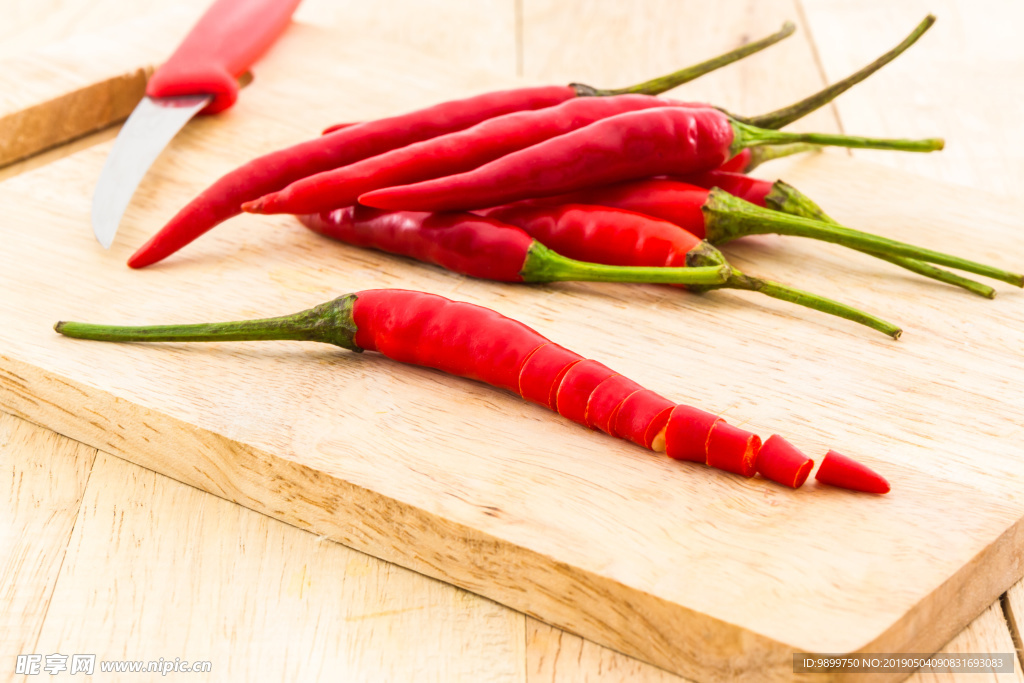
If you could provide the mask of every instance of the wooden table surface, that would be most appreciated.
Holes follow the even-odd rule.
[[[0,414],[3,501],[0,582],[0,680],[13,675],[15,654],[34,653],[37,642],[67,642],[71,654],[78,635],[104,633],[106,659],[189,659],[190,644],[217,642],[213,680],[510,680],[667,681],[679,678],[461,590],[331,542],[15,418]],[[807,122],[810,127],[883,136],[944,135],[949,145],[941,156],[855,152],[901,170],[1006,195],[1024,179],[1024,132],[1010,117],[1024,110],[1024,47],[1013,33],[1024,21],[1024,6],[1013,0],[910,2],[813,0],[735,3],[735,24],[682,30],[700,14],[700,2],[673,0],[616,3],[611,0],[491,0],[480,2],[385,0],[375,3],[305,0],[298,17],[336,30],[339,40],[373,33],[452,61],[556,83],[576,80],[614,86],[668,70],[777,29],[779,17],[794,19],[801,31],[786,44],[714,77],[738,94],[726,105],[744,112],[764,111],[848,73],[887,48],[929,11],[939,16],[937,27],[902,59]],[[0,60],[163,7],[155,0],[3,0]],[[951,642],[949,652],[1020,652],[1018,629],[1024,610],[1024,584],[1018,584]],[[916,676],[923,680],[987,680],[995,675]],[[198,15],[207,0],[177,2]],[[29,161],[0,172],[9,175],[40,161]],[[110,138],[107,131],[77,145]],[[999,680],[1022,680],[1019,670]]]

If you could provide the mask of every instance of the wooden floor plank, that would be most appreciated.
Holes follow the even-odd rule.
[[[85,495],[80,523],[76,528],[36,650],[47,653],[95,653],[99,659],[155,660],[160,657],[210,661],[217,680],[473,681],[512,682],[524,680],[524,617],[487,600],[354,551],[101,452]]]
[[[854,134],[901,137],[946,137],[947,147],[941,154],[897,154],[857,150],[854,155],[912,173],[1005,194],[1016,194],[1024,178],[1024,129],[1019,125],[1021,94],[1024,90],[1024,43],[1019,38],[1019,29],[1024,23],[1024,4],[1016,0],[916,0],[895,3],[884,0],[801,0],[828,79],[835,80],[856,67],[864,58],[883,52],[905,35],[930,11],[938,17],[935,26],[899,60],[836,101],[845,132]]]
[[[938,655],[950,655],[979,653],[990,654],[1015,652],[1012,637],[1000,603],[996,602],[940,651]],[[915,673],[908,679],[908,683],[962,683],[966,681],[1009,683],[1024,681],[1019,661],[1016,661],[1014,673]]]
[[[687,679],[675,675],[536,620],[529,617],[527,621],[526,669],[529,683],[558,683],[564,681],[573,681],[581,683],[623,683],[641,681],[645,683],[687,683]]]
[[[55,434],[50,431],[4,413],[0,413],[0,508],[0,643],[0,680],[9,674],[7,663],[13,667],[16,655],[37,652],[36,643],[51,602],[51,597],[79,511],[96,453],[94,449]]]

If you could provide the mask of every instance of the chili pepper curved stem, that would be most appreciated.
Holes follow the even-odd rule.
[[[777,299],[793,303],[862,324],[884,333],[897,340],[903,332],[899,327],[880,318],[836,301],[775,282],[746,275],[731,267],[728,279],[724,283],[705,287],[688,287],[692,291],[699,292],[727,288],[760,292]],[[711,246],[708,250],[695,250],[688,254],[687,262],[696,265],[703,265],[707,262],[715,263],[722,258],[720,253]]]
[[[715,188],[711,192],[703,208],[707,232],[706,239],[716,245],[751,234],[779,234],[806,237],[834,243],[859,250],[915,259],[942,265],[998,280],[1024,288],[1024,275],[1018,274],[939,252],[851,229],[835,224],[812,220],[759,207]]]
[[[637,94],[658,95],[767,48],[792,35],[796,29],[794,23],[786,21],[778,32],[764,38],[705,61],[660,77],[655,78],[632,86],[616,89],[599,89],[583,84],[573,83],[569,86],[574,88],[578,96],[611,96],[625,94]]]
[[[628,266],[609,265],[580,261],[568,258],[535,241],[529,250],[521,272],[524,282],[585,281],[646,283],[679,284],[691,286],[716,285],[727,281],[731,268],[726,264],[684,268],[670,267]]]
[[[995,290],[989,286],[930,265],[919,260],[875,251],[858,249],[862,252],[919,274],[951,285],[960,287],[980,296],[991,299],[995,297]],[[765,197],[765,205],[778,211],[835,225],[840,224],[829,216],[815,202],[795,188],[782,181],[777,181],[772,185],[772,189]]]
[[[737,289],[760,292],[774,298],[789,302],[836,316],[870,327],[898,340],[902,333],[901,328],[878,317],[833,300],[771,281],[749,276],[734,270],[726,284],[720,286]]]
[[[349,294],[307,310],[285,316],[253,320],[196,324],[143,326],[119,326],[60,321],[53,327],[57,332],[68,337],[101,341],[130,342],[200,342],[282,340],[314,341],[332,344],[357,352],[363,351],[354,342],[356,328],[351,312],[357,296]]]
[[[826,146],[834,146],[850,148],[879,149],[912,152],[930,152],[944,149],[944,140],[940,138],[921,139],[917,140],[880,138],[873,138],[821,133],[798,133],[770,130],[748,125],[736,120],[731,120],[735,135],[731,150],[733,155],[746,147],[803,142]]]
[[[864,253],[879,259],[884,260],[910,271],[941,282],[962,288],[974,294],[990,299],[994,299],[996,294],[995,289],[982,283],[958,275],[916,259],[901,257],[873,251],[859,250]]]
[[[799,102],[763,115],[739,119],[744,122],[761,128],[772,129],[781,128],[801,118],[823,106],[865,79],[896,58],[917,41],[935,22],[934,15],[928,15],[914,30],[911,34],[898,45],[870,64],[844,79]]]
[[[742,172],[748,173],[764,163],[773,160],[807,152],[817,152],[822,150],[821,145],[806,143],[794,143],[782,145],[762,146],[750,148],[750,158]]]

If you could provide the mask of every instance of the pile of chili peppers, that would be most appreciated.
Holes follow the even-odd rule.
[[[896,140],[777,130],[826,104],[909,48],[935,21],[929,15],[904,41],[857,73],[789,107],[753,118],[733,115],[711,105],[658,97],[672,87],[781,40],[792,32],[792,25],[761,41],[696,66],[623,90],[602,90],[583,85],[532,87],[488,93],[374,121],[334,126],[315,139],[260,157],[227,174],[187,205],[129,259],[129,266],[140,269],[165,258],[239,212],[296,214],[309,229],[346,243],[406,256],[470,276],[506,282],[601,281],[669,283],[698,292],[727,287],[758,292],[858,322],[898,339],[900,327],[842,303],[738,271],[715,246],[747,235],[772,233],[813,238],[842,245],[991,299],[993,288],[939,267],[944,266],[1024,287],[1024,276],[963,258],[841,226],[789,184],[752,179],[745,172],[770,159],[824,146],[927,152],[943,149],[942,139]],[[428,366],[511,390],[579,423],[683,460],[693,460],[748,476],[755,474],[798,488],[814,463],[777,435],[765,442],[711,414],[668,401],[593,360],[587,360],[495,312],[423,293],[377,290],[350,295],[294,316],[258,321],[177,327],[119,328],[61,322],[57,330],[69,336],[109,340],[307,339],[332,343],[357,351],[374,349],[396,360]],[[889,487],[879,475],[831,451],[819,467],[818,480],[860,490],[886,492]]]

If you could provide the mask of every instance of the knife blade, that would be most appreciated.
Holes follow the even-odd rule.
[[[156,71],[147,84],[146,95],[128,119],[119,134],[101,172],[93,197],[92,220],[94,234],[103,248],[110,248],[122,216],[147,170],[163,149],[184,125],[197,113],[214,114],[232,106],[238,97],[238,79],[276,40],[288,24],[300,0],[215,0],[164,65]]]

